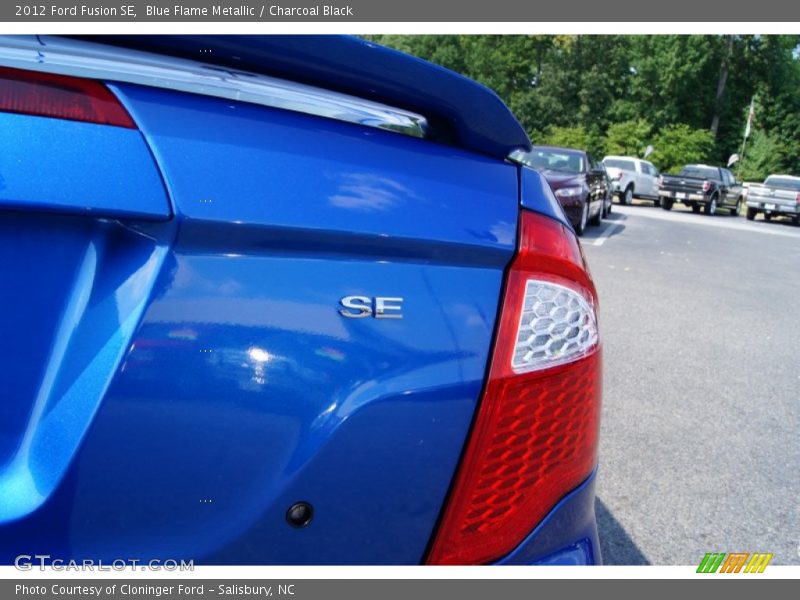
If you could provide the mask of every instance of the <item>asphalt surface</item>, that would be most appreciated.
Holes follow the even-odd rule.
[[[590,228],[582,241],[600,296],[600,325],[604,343],[604,403],[596,509],[605,564],[697,565],[706,552],[774,552],[773,564],[800,564],[800,242],[800,227],[776,221],[769,223],[722,215],[711,217],[676,208],[670,213],[646,204],[624,207],[614,204],[612,216],[599,228]]]

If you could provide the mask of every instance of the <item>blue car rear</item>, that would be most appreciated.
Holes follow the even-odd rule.
[[[599,561],[593,503],[601,372],[594,288],[577,241],[542,177],[504,158],[530,142],[497,96],[471,81],[413,58],[351,38],[148,37],[76,39],[33,37],[0,37],[0,391],[0,561],[10,565],[18,554],[46,553],[66,559],[179,558],[202,564],[535,564],[593,564]]]

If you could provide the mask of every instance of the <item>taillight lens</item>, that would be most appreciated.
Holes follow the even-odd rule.
[[[135,129],[135,124],[119,101],[103,83],[94,80],[4,67],[0,67],[0,112],[9,112],[116,126]]]
[[[710,190],[711,186],[710,182],[708,181],[704,181],[702,186],[702,190],[705,192],[707,192]]]
[[[796,196],[796,204],[800,205],[800,194],[799,192]]]
[[[428,564],[475,564],[493,561],[510,552],[525,538],[560,499],[590,475],[596,463],[601,393],[601,357],[596,315],[597,295],[577,239],[567,227],[549,218],[523,210],[518,253],[508,275],[499,326],[487,384],[458,473],[427,560]]]
[[[580,293],[566,286],[539,279],[528,279],[525,284],[523,303],[511,365],[515,373],[522,373],[549,368],[575,360],[592,351],[598,340],[594,309]]]

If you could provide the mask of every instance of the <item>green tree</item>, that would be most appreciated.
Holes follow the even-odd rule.
[[[559,146],[574,148],[586,148],[592,143],[591,136],[583,126],[565,127],[556,126],[548,130],[544,135],[540,136],[537,142],[548,145]]]
[[[540,144],[587,150],[597,157],[601,158],[604,151],[603,141],[596,131],[591,131],[582,126],[561,127],[557,126],[548,130],[536,138],[534,142]]]
[[[611,124],[608,128],[605,141],[606,154],[634,156],[642,157],[651,140],[652,125],[642,118],[634,120],[629,120]]]
[[[674,168],[694,159],[723,164],[731,153],[739,152],[750,99],[757,96],[756,125],[772,143],[758,142],[779,156],[777,171],[800,174],[800,35],[637,35],[532,35],[389,35],[369,38],[452,69],[493,88],[514,112],[535,143],[548,142],[583,147],[601,155],[603,150],[623,154],[641,154],[648,144],[654,144],[661,167]],[[716,130],[710,143],[702,131]]]
[[[743,159],[737,167],[737,175],[744,181],[762,181],[771,174],[782,171],[783,160],[780,143],[776,138],[761,130],[756,130],[748,141]]]
[[[693,129],[689,125],[681,123],[663,128],[656,136],[653,143],[654,151],[649,158],[654,162],[661,171],[667,173],[676,171],[686,164],[691,163],[701,163],[707,161],[714,147],[714,139],[709,129]]]

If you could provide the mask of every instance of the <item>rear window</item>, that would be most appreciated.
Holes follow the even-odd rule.
[[[679,176],[683,176],[688,177],[704,179],[714,179],[719,180],[720,176],[719,169],[710,167],[687,165],[679,172]]]
[[[618,168],[622,170],[636,172],[636,167],[634,162],[630,160],[618,159],[604,159],[603,162],[606,167]]]
[[[765,181],[765,185],[777,188],[796,191],[800,191],[800,179],[789,178],[785,177],[768,177]]]
[[[571,150],[563,150],[560,148],[534,148],[532,151],[523,153],[520,157],[520,162],[541,171],[563,171],[566,173],[583,173],[584,169],[583,160],[583,153]]]

